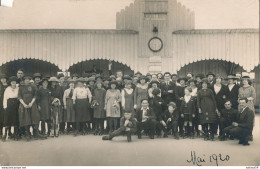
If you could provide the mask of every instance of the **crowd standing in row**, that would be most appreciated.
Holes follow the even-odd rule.
[[[117,71],[116,76],[112,75],[107,77],[101,76],[101,73],[93,73],[88,77],[79,77],[76,73],[71,77],[65,77],[62,73],[57,77],[43,76],[39,73],[35,73],[33,76],[25,75],[22,69],[19,69],[16,76],[7,77],[6,75],[0,75],[0,127],[2,140],[5,141],[8,137],[17,140],[25,138],[28,141],[33,138],[38,139],[45,139],[48,137],[57,137],[61,134],[72,134],[76,136],[80,134],[84,135],[89,134],[100,135],[109,134],[102,137],[103,140],[112,140],[113,137],[123,134],[127,135],[127,140],[131,142],[131,135],[136,134],[140,140],[143,135],[147,135],[153,140],[154,136],[161,137],[168,137],[171,133],[175,139],[190,137],[202,137],[206,140],[214,140],[216,135],[219,134],[219,138],[222,142],[227,138],[238,138],[240,144],[249,145],[248,141],[252,140],[252,132],[254,124],[254,101],[256,97],[255,90],[249,77],[245,76],[230,74],[225,79],[219,75],[216,75],[210,72],[207,75],[199,74],[195,76],[191,73],[187,73],[186,77],[179,77],[175,74],[167,72],[163,74],[148,74],[145,76],[138,72],[132,77],[128,75],[123,75],[122,71]],[[199,129],[201,124],[202,131]]]

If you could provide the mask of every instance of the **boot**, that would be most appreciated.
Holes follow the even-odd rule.
[[[214,140],[215,136],[214,138],[214,132],[212,130],[210,133],[210,138],[213,142]]]

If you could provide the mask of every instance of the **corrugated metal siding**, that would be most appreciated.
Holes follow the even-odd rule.
[[[248,32],[248,31],[241,32],[237,31],[214,31],[206,30],[206,32],[200,31],[196,32],[188,31],[184,31],[180,33],[173,33],[173,59],[172,70],[176,72],[182,67],[190,63],[202,60],[212,60],[212,59],[229,61],[238,64],[248,71],[253,70],[259,63],[259,33],[255,31]]]
[[[138,42],[138,33],[133,31],[100,31],[102,30],[92,31],[76,30],[72,31],[54,30],[30,31],[21,31],[0,31],[0,65],[10,61],[25,58],[32,58],[50,62],[58,66],[60,69],[65,70],[74,64],[82,61],[96,59],[109,59],[128,65],[131,69],[136,70]]]

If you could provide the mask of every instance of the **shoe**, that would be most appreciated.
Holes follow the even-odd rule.
[[[251,145],[248,143],[248,141],[245,142],[244,141],[242,145],[247,146]]]
[[[140,133],[139,135],[138,133],[138,139],[141,139],[142,138]]]
[[[243,144],[243,141],[241,140],[240,139],[238,144]]]
[[[110,136],[106,135],[107,136],[103,136],[102,139],[103,140],[112,140],[112,138]]]

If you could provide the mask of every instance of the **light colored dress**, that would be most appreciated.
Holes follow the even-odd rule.
[[[105,102],[106,110],[106,117],[119,118],[120,118],[121,114],[120,113],[120,109],[119,102],[121,102],[121,94],[119,90],[112,91],[110,88],[108,91],[107,89]]]

